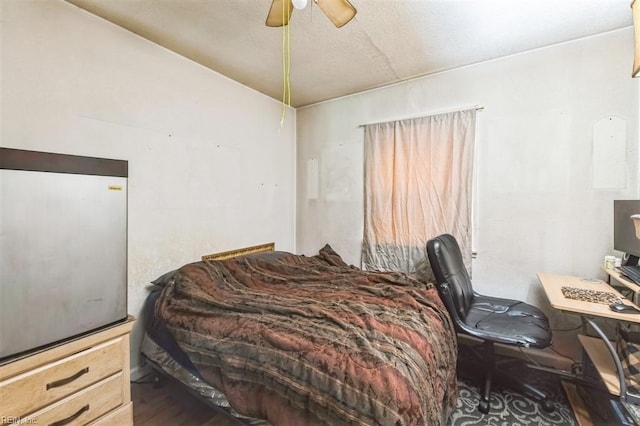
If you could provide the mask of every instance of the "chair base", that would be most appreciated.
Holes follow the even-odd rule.
[[[528,383],[522,381],[507,371],[509,364],[521,364],[520,360],[512,359],[502,359],[496,362],[493,342],[489,342],[485,341],[483,344],[475,347],[469,347],[472,353],[476,358],[474,372],[485,372],[482,378],[483,384],[478,409],[481,413],[486,414],[490,411],[490,396],[493,383],[499,383],[506,387],[516,390],[526,395],[539,402],[544,410],[551,413],[555,410],[555,406],[545,393]],[[459,368],[458,371],[463,373],[463,368]]]

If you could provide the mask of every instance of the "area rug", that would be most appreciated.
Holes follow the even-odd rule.
[[[481,385],[482,381],[472,378],[468,368],[459,367],[458,390],[458,399],[456,407],[449,421],[449,426],[480,425],[499,425],[503,426],[520,425],[566,425],[570,426],[578,424],[563,389],[558,376],[538,370],[530,369],[523,365],[517,369],[519,376],[529,383],[547,394],[555,406],[555,410],[550,413],[544,410],[539,402],[515,390],[496,384],[492,387],[490,410],[488,414],[482,414],[477,407],[480,400]],[[463,362],[466,355],[464,349],[460,348]]]

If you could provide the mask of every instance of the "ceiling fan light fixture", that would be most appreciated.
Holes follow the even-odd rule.
[[[318,7],[337,28],[344,26],[356,15],[357,11],[348,0],[313,0]],[[266,25],[270,27],[279,27],[289,25],[289,20],[294,9],[304,9],[310,0],[270,0],[272,1],[266,21]]]
[[[294,8],[300,10],[305,9],[308,3],[308,0],[291,0]]]

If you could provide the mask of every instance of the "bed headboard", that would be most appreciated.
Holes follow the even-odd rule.
[[[241,256],[246,255],[265,252],[271,251],[275,251],[275,245],[274,241],[269,243],[247,247],[223,252],[210,254],[202,255],[201,259],[202,261],[213,260],[223,260]]]

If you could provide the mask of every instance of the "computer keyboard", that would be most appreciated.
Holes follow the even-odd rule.
[[[640,266],[634,266],[627,265],[618,267],[621,274],[630,281],[640,285]]]

